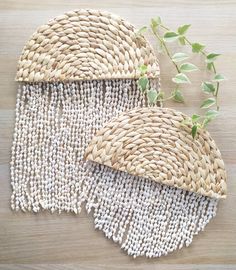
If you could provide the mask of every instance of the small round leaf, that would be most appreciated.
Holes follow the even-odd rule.
[[[191,83],[189,79],[186,75],[182,73],[178,73],[173,79],[172,77],[172,81],[176,83],[177,84]]]
[[[182,92],[179,90],[177,89],[172,92],[172,93],[174,101],[182,103],[184,102],[184,98]]]
[[[206,63],[212,63],[216,60],[219,55],[220,57],[220,54],[213,53],[209,53],[211,54],[208,54],[206,59]]]
[[[147,96],[149,104],[155,104],[157,100],[158,94],[156,90],[152,89],[151,89],[147,92]]]
[[[163,40],[166,42],[172,42],[178,39],[179,35],[177,33],[173,32],[166,32],[164,35]]]
[[[191,118],[193,123],[197,122],[200,118],[201,116],[197,114],[193,114]]]
[[[205,45],[198,43],[193,43],[192,46],[192,52],[194,53],[198,53],[202,51],[205,47]]]
[[[226,80],[226,78],[221,74],[216,74],[213,79],[212,81],[216,82],[220,82]]]
[[[198,67],[193,64],[189,63],[183,63],[180,67],[180,71],[183,72],[190,72],[198,70]]]
[[[193,125],[191,132],[191,134],[193,138],[193,140],[196,136],[198,127],[196,126],[198,125]]]
[[[148,78],[143,76],[144,77],[141,77],[139,78],[138,83],[139,87],[142,92],[145,92],[146,88],[147,89],[149,81],[148,82]]]
[[[183,35],[187,32],[188,28],[192,25],[189,24],[188,25],[184,25],[179,27],[178,29],[178,33],[181,35]]]
[[[199,107],[204,109],[207,108],[208,108],[215,104],[216,102],[215,98],[209,98],[205,100],[204,100],[201,106]]]
[[[187,54],[183,53],[176,53],[172,56],[172,60],[175,62],[180,62],[189,58],[189,56]]]
[[[210,82],[203,82],[202,84],[202,88],[203,92],[210,94],[208,93],[214,93],[215,91],[215,86]]]

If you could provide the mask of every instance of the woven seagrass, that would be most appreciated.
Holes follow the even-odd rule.
[[[159,66],[156,58],[149,44],[144,38],[136,38],[134,26],[117,16],[104,11],[90,10],[81,10],[68,12],[61,16],[59,16],[44,25],[40,26],[27,43],[24,48],[18,64],[18,68],[16,77],[16,81],[36,82],[43,81],[71,81],[97,79],[138,78],[140,74],[138,67],[143,64],[146,64],[148,68],[147,74],[149,78],[157,78],[159,75]]]
[[[180,124],[187,117],[180,112],[171,109],[163,108],[139,108],[124,113],[117,118],[113,119],[102,128],[91,141],[85,153],[85,158],[121,171],[127,172],[133,175],[148,178],[160,183],[198,193],[207,196],[217,198],[226,198],[226,174],[224,164],[220,152],[210,134],[205,130],[200,130],[195,141],[190,134],[190,128],[185,128]]]

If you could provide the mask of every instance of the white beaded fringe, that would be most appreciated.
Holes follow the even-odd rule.
[[[94,222],[96,228],[103,231],[107,237],[120,244],[122,248],[130,255],[135,256],[160,257],[181,248],[185,245],[188,246],[192,241],[194,235],[198,234],[216,214],[217,206],[217,200],[209,197],[199,195],[195,193],[164,185],[139,177],[132,176],[124,172],[116,171],[105,166],[93,163],[90,163],[89,184],[90,189],[88,193],[86,208],[89,213],[94,208]]]
[[[14,210],[32,211],[37,212],[41,209],[48,209],[53,212],[70,211],[77,213],[81,211],[81,204],[86,198],[88,187],[86,180],[87,169],[83,157],[85,149],[94,134],[106,122],[123,111],[142,106],[144,102],[140,92],[137,88],[137,80],[114,80],[100,81],[96,80],[79,82],[57,83],[28,83],[19,86],[16,108],[16,122],[12,149],[11,178],[12,189],[11,206]]]
[[[39,83],[20,85],[17,97],[15,130],[12,149],[11,176],[12,189],[11,206],[14,210],[32,211],[37,212],[43,209],[60,212],[65,211],[79,213],[81,209],[81,204],[86,200],[86,208],[88,212],[94,209],[95,227],[104,232],[107,237],[118,243],[130,255],[135,256],[159,257],[191,243],[194,235],[201,231],[216,213],[217,200],[179,189],[159,184],[149,180],[113,170],[98,164],[84,162],[83,157],[85,149],[94,134],[106,122],[123,111],[144,106],[144,101],[138,88],[136,80],[118,80],[58,83]]]

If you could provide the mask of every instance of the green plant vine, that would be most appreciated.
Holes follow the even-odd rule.
[[[167,44],[173,42],[178,41],[180,45],[189,45],[194,53],[202,54],[205,59],[207,69],[212,72],[214,76],[212,80],[202,82],[201,88],[203,92],[210,96],[204,100],[200,106],[200,108],[205,110],[203,114],[194,114],[183,122],[183,125],[190,125],[192,137],[195,138],[199,128],[206,128],[209,122],[210,122],[218,116],[219,112],[219,103],[218,98],[220,83],[226,79],[222,74],[217,73],[215,61],[221,54],[211,53],[207,53],[203,44],[196,42],[192,42],[186,37],[186,33],[191,25],[187,24],[178,27],[177,31],[173,31],[164,25],[159,17],[152,19],[149,27],[143,26],[136,34],[137,38],[143,36],[146,31],[150,29],[159,45],[160,49],[165,52],[165,53],[173,64],[177,73],[172,79],[176,86],[169,97],[165,97],[165,93],[161,90],[154,89],[150,87],[147,72],[147,66],[145,65],[140,66],[140,77],[138,81],[139,89],[146,95],[148,103],[151,105],[155,105],[159,102],[163,102],[172,99],[177,102],[184,102],[184,97],[180,88],[181,84],[190,84],[191,82],[189,78],[186,74],[200,69],[197,66],[191,63],[186,61],[189,57],[189,55],[182,52],[178,52],[172,55],[172,54]]]

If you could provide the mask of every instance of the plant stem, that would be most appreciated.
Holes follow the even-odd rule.
[[[159,41],[163,47],[164,47],[167,54],[171,61],[174,65],[178,73],[180,73],[180,70],[177,64],[173,61],[170,53],[167,46],[166,47],[165,41],[164,43],[162,39],[158,34],[156,30],[155,32],[152,28],[153,33]]]
[[[163,102],[171,99],[175,96],[173,95],[170,96],[164,99],[158,100],[161,102]]]
[[[214,94],[216,101],[216,106],[218,112],[219,110],[218,94],[219,92],[219,82],[217,82],[216,85],[216,90]],[[184,38],[188,45],[190,45],[192,48],[192,43],[189,39],[184,36]],[[169,28],[161,24],[159,24],[160,27],[168,31],[172,31]],[[214,63],[212,63],[212,68],[215,75],[217,74],[217,71]],[[207,57],[207,53],[206,52],[202,50],[202,51],[199,52],[206,57]],[[165,44],[161,39],[159,36],[159,40],[163,42],[162,43],[164,46]],[[176,64],[172,61],[175,65],[176,67]],[[153,32],[154,34],[156,33],[154,32]]]
[[[165,43],[159,35],[153,28],[152,31],[154,35],[159,41],[160,43],[164,48],[166,52],[166,53],[171,61],[174,65],[178,73],[181,73],[179,68],[177,64],[173,61],[170,53],[168,48]],[[175,95],[170,95],[170,96],[164,99],[161,99],[158,101],[162,102],[172,99],[174,96]],[[164,25],[163,28],[165,28]]]
[[[216,85],[216,90],[214,95],[216,99],[216,103],[217,111],[219,111],[218,97],[219,87],[219,82],[217,82]],[[214,63],[212,63],[212,65],[213,71],[216,76],[217,73],[216,68]],[[191,46],[192,46],[192,42],[191,42],[185,37],[184,36],[185,41]],[[202,50],[202,51],[199,52],[206,57],[207,57],[207,53],[206,52]]]

